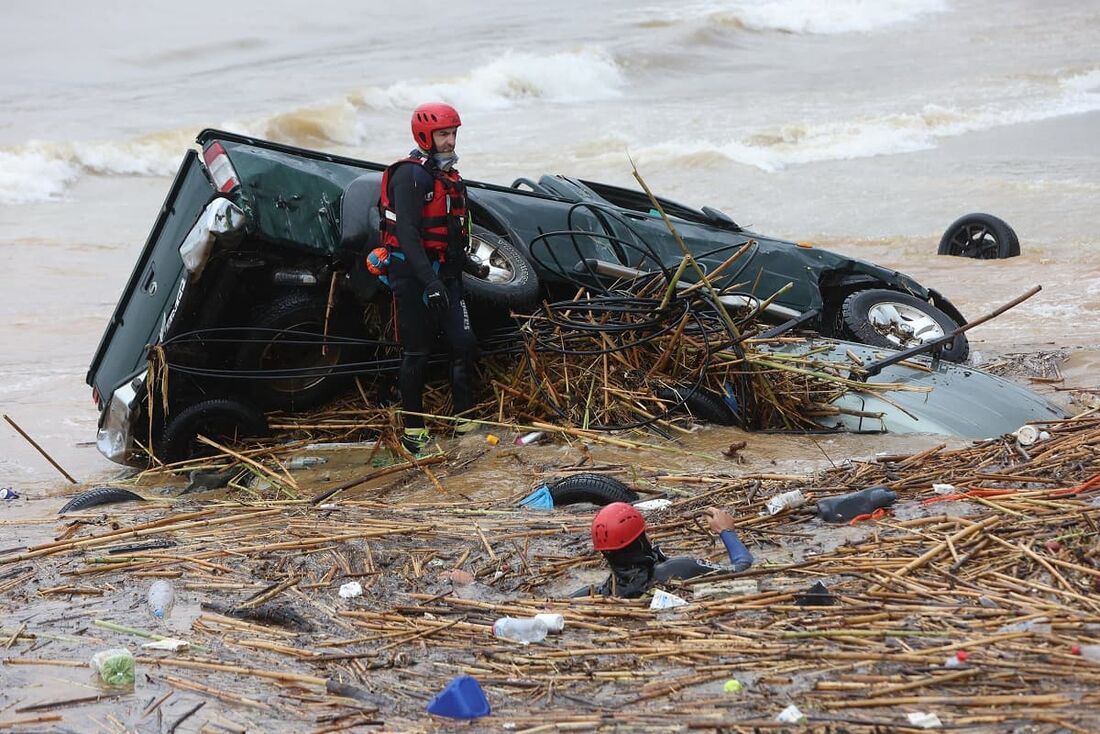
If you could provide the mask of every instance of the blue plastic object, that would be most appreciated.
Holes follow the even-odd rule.
[[[722,398],[732,413],[736,415],[738,413],[739,407],[735,392],[729,382],[724,382]]]
[[[434,715],[457,719],[474,719],[489,715],[491,711],[489,703],[476,679],[466,674],[455,678],[438,694],[434,697],[427,707],[427,712]]]
[[[520,506],[536,510],[549,511],[554,509],[554,504],[553,497],[548,486],[544,484],[519,502]]]

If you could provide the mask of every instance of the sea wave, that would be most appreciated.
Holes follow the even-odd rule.
[[[545,55],[509,52],[454,79],[399,82],[389,86],[362,89],[339,99],[256,118],[225,121],[217,126],[235,132],[308,148],[332,145],[357,146],[367,137],[364,117],[374,111],[409,109],[429,98],[449,101],[464,110],[500,110],[523,104],[528,101],[575,102],[592,101],[619,96],[626,81],[617,63],[600,48],[584,48]],[[84,175],[135,175],[168,176],[175,171],[183,151],[193,145],[194,128],[187,128],[120,142],[33,142],[0,151],[0,204],[14,204],[62,199],[69,187]]]
[[[1002,103],[992,102],[963,109],[930,104],[915,112],[895,113],[851,120],[793,124],[758,130],[731,141],[716,142],[702,138],[691,139],[675,138],[631,150],[640,159],[675,161],[678,165],[699,166],[726,159],[772,172],[789,166],[831,160],[840,160],[906,153],[935,148],[941,138],[1100,110],[1100,69],[1055,81],[1056,93],[1041,101],[1028,94],[1009,94]]]
[[[403,81],[384,87],[369,87],[351,96],[352,103],[375,110],[413,107],[427,99],[443,100],[463,109],[480,110],[497,110],[510,108],[529,100],[564,102],[590,101],[613,98],[621,95],[625,81],[622,71],[613,58],[600,48],[589,47],[544,55],[510,51],[488,63],[474,68],[467,74],[450,79],[427,81]]]
[[[678,7],[672,10],[667,6],[640,8],[642,26],[655,26],[704,21],[711,25],[761,32],[825,35],[859,32],[872,32],[911,21],[928,14],[943,12],[949,8],[946,0],[833,0],[825,4],[819,0],[712,0]]]

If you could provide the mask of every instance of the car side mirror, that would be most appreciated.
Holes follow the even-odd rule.
[[[717,224],[739,229],[735,221],[723,212],[712,207],[704,206],[700,210],[706,217],[710,221]]]

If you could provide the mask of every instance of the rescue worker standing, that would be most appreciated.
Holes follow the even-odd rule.
[[[399,382],[403,410],[423,414],[423,393],[428,360],[440,330],[449,346],[453,412],[457,416],[474,406],[474,366],[477,346],[464,297],[461,277],[464,268],[476,273],[483,267],[467,263],[466,250],[469,234],[465,185],[454,165],[459,157],[454,153],[460,118],[455,108],[443,103],[428,103],[415,108],[410,125],[417,147],[404,158],[389,166],[383,173],[380,204],[382,244],[389,249],[389,278],[395,301],[398,340],[403,350]],[[420,415],[405,415],[402,442],[413,454],[421,452],[428,444],[431,438]],[[459,431],[475,427],[471,422],[458,425]]]

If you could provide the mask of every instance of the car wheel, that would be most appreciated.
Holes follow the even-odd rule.
[[[213,454],[215,449],[197,440],[197,436],[202,435],[217,441],[234,440],[244,437],[260,437],[269,434],[269,427],[263,414],[252,406],[237,400],[225,398],[216,398],[202,401],[186,408],[168,419],[157,445],[153,446],[156,456],[166,463],[182,461],[192,457]]]
[[[579,503],[589,503],[602,506],[616,502],[635,502],[639,496],[621,481],[607,475],[594,473],[584,473],[568,477],[557,482],[549,488],[555,507]]]
[[[913,347],[949,334],[959,326],[945,313],[936,307],[910,294],[884,289],[868,289],[850,294],[842,304],[841,317],[845,330],[856,340],[869,345],[899,350]],[[942,358],[955,362],[963,362],[970,352],[966,335],[959,334],[941,353]]]
[[[699,388],[693,391],[691,386],[678,386],[674,388],[657,388],[654,392],[655,397],[674,405],[682,403],[682,409],[698,420],[718,425],[728,426],[736,423],[735,417],[723,399],[719,396],[703,388]]]
[[[311,292],[300,289],[279,294],[271,301],[258,309],[252,321],[255,331],[251,332],[239,350],[236,365],[238,370],[253,374],[249,380],[252,397],[265,409],[294,411],[312,408],[328,400],[341,386],[343,380],[326,372],[325,368],[337,366],[348,346],[337,343],[322,344],[321,337],[324,333],[326,300]],[[334,312],[329,318],[329,335],[340,333],[340,321]],[[265,377],[264,373],[303,371],[304,376]]]
[[[486,278],[480,278],[469,273],[462,274],[465,293],[473,299],[500,306],[517,307],[529,306],[537,302],[539,291],[539,280],[531,265],[514,245],[484,227],[473,225],[467,255],[476,261],[489,266],[489,272]]]
[[[1015,232],[1006,222],[995,216],[983,213],[972,213],[961,217],[949,226],[941,239],[938,250],[939,255],[961,256],[977,259],[1003,259],[1020,255],[1019,241]]]

